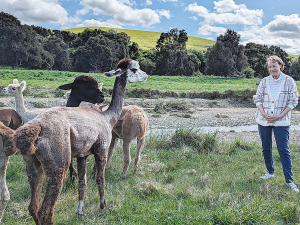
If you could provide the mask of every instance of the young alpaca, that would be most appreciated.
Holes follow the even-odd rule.
[[[9,156],[15,153],[11,148],[12,144],[12,143],[8,141],[0,135],[0,222],[1,222],[3,215],[4,212],[7,204],[10,199],[10,195],[7,187],[6,180],[6,171],[9,159]],[[8,108],[3,108],[5,109],[0,109],[0,120],[5,126],[9,127],[14,130],[21,126],[23,123],[22,119],[19,116],[15,110]]]
[[[112,137],[111,132],[121,113],[125,90],[127,82],[141,82],[147,80],[147,74],[140,70],[138,62],[130,59],[123,59],[118,64],[117,69],[104,74],[109,77],[116,77],[111,103],[107,110],[103,112],[96,106],[91,105],[82,107],[56,107],[46,110],[40,114],[34,119],[17,129],[13,135],[5,133],[12,130],[5,127],[0,127],[0,134],[4,135],[13,136],[15,145],[19,149],[26,163],[26,169],[31,189],[31,201],[29,207],[29,212],[34,219],[36,224],[53,224],[52,218],[55,204],[61,191],[64,179],[72,157],[78,158],[78,173],[79,181],[78,188],[79,198],[76,213],[83,216],[83,204],[84,194],[86,187],[86,157],[94,153],[96,169],[96,182],[98,187],[100,198],[100,208],[103,209],[106,204],[104,195],[105,177],[105,170],[107,151]],[[47,179],[47,186],[42,205],[40,202],[44,172],[46,173]]]
[[[112,135],[112,139],[109,147],[107,163],[106,168],[109,168],[111,160],[113,153],[115,143],[117,138],[123,139],[123,144],[124,164],[123,171],[120,178],[125,178],[131,159],[130,152],[130,144],[133,139],[137,137],[137,150],[135,158],[135,163],[134,172],[138,171],[137,170],[139,161],[141,153],[145,143],[146,134],[149,128],[149,122],[147,116],[142,108],[135,105],[128,105],[130,106],[123,107],[121,115],[119,119],[113,128]]]
[[[24,103],[24,100],[23,93],[26,87],[26,82],[24,81],[23,80],[20,84],[19,81],[17,79],[13,79],[13,84],[9,84],[6,88],[4,88],[2,92],[4,93],[12,96],[15,97],[15,101],[16,111],[21,118],[24,122],[25,123],[34,118],[44,109],[38,109],[30,111],[26,110]]]

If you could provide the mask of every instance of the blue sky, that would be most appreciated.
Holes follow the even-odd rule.
[[[184,29],[189,36],[199,37],[211,40],[215,40],[220,34],[224,34],[227,29],[232,29],[238,32],[241,36],[241,44],[252,42],[260,44],[273,45],[279,46],[290,54],[300,54],[300,20],[299,16],[300,0],[262,0],[258,1],[252,0],[218,0],[214,1],[202,0],[85,0],[0,0],[0,10],[15,16],[24,24],[34,25],[52,29],[62,29],[91,26],[120,28],[137,30],[161,32],[167,32],[172,28]]]

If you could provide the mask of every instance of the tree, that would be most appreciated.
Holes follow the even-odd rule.
[[[193,63],[188,63],[189,58],[187,53],[186,44],[188,40],[187,34],[184,29],[179,31],[176,29],[172,29],[167,33],[162,33],[160,37],[157,42],[156,48],[157,52],[156,73],[159,75],[170,75],[174,76],[181,75],[185,75],[192,76],[196,69],[197,69]]]
[[[287,53],[279,47],[277,46],[270,46],[253,43],[247,43],[245,47],[245,55],[247,56],[249,65],[255,72],[255,77],[265,77],[269,75],[269,72],[266,65],[266,61],[268,57],[272,55],[276,55],[282,59],[285,65],[285,68],[283,72],[287,73],[288,75],[290,72],[290,60]]]
[[[141,54],[138,43],[134,42],[129,46],[129,52],[130,58],[134,60],[138,60],[141,56]]]
[[[44,49],[51,53],[51,54],[54,59],[53,69],[63,71],[67,71],[72,69],[71,67],[71,63],[68,46],[62,39],[58,38],[51,37],[47,39],[47,41],[43,44]]]
[[[220,76],[225,76],[225,77],[237,74],[240,74],[242,70],[248,66],[247,59],[244,53],[244,46],[240,45],[239,46],[240,36],[237,32],[228,29],[224,35],[220,35],[217,39],[217,41],[215,45],[207,51],[207,61],[205,73]]]
[[[291,59],[290,74],[295,80],[300,80],[300,56],[296,57],[298,58],[293,58]]]
[[[0,18],[2,19],[0,29],[0,52],[5,53],[0,58],[0,64],[4,64],[12,66],[15,69],[22,65],[31,67],[32,68],[51,68],[53,64],[53,59],[50,54],[43,49],[38,41],[36,33],[31,26],[25,25],[21,25],[16,18],[8,14],[1,13]]]
[[[114,61],[113,54],[110,47],[111,46],[113,45],[109,39],[102,36],[97,36],[99,37],[91,37],[87,42],[84,47],[79,47],[73,57],[74,61],[74,69],[77,71],[87,72],[92,71],[98,71],[102,72],[110,70],[112,67],[112,65],[115,65]]]
[[[227,49],[221,41],[217,41],[215,45],[211,48],[208,49],[207,54],[207,62],[205,72],[207,74],[218,76],[224,76],[226,77],[235,72],[234,61],[231,51]]]

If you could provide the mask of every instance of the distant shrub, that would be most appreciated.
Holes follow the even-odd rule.
[[[66,92],[61,89],[55,89],[54,96],[57,97],[63,97],[63,96],[65,93]]]
[[[43,92],[38,92],[34,93],[34,97],[39,98],[49,98],[49,93],[46,91],[41,91]]]
[[[246,78],[254,78],[255,71],[249,66],[243,70],[242,71],[243,74],[245,74]]]
[[[43,104],[45,103],[39,102],[35,102],[34,105],[36,108],[45,108],[47,107]]]

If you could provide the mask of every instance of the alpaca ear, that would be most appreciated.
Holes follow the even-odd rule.
[[[118,70],[112,70],[108,72],[106,72],[103,74],[107,77],[117,77],[121,75],[124,71],[120,68],[116,69]]]
[[[13,79],[13,84],[19,84],[19,81],[17,79]]]
[[[22,92],[25,90],[26,86],[26,82],[24,81],[23,80],[20,84],[21,93]]]
[[[98,89],[102,91],[103,85],[103,83],[99,83],[98,85]]]
[[[60,89],[67,90],[75,88],[74,87],[73,83],[68,83],[70,84],[65,84],[58,87]]]

